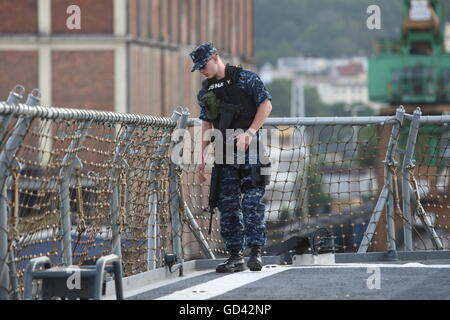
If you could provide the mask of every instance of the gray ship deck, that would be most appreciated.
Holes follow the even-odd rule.
[[[450,251],[437,251],[433,252],[399,252],[399,261],[386,261],[384,253],[350,254],[336,254],[336,263],[328,265],[279,265],[280,257],[264,257],[265,266],[261,272],[246,271],[229,274],[219,274],[215,272],[214,266],[225,259],[189,261],[183,264],[183,276],[180,277],[178,272],[171,273],[166,269],[158,269],[124,279],[125,298],[129,300],[292,300],[450,300]],[[112,284],[108,284],[106,299],[114,299]]]

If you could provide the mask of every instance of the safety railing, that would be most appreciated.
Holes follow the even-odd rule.
[[[52,264],[64,266],[94,264],[100,257],[115,254],[120,257],[125,276],[167,266],[188,260],[223,256],[225,252],[220,235],[219,216],[213,216],[212,233],[208,235],[209,219],[208,202],[209,180],[202,184],[195,176],[202,140],[199,119],[190,118],[187,109],[178,107],[170,118],[76,109],[40,107],[38,91],[33,91],[25,105],[19,103],[23,92],[16,88],[5,103],[0,103],[0,272],[0,299],[21,299],[24,288],[24,272],[29,261],[40,256],[48,256]],[[450,138],[449,116],[422,116],[419,108],[412,116],[400,107],[394,116],[315,118],[269,118],[258,134],[271,161],[271,177],[264,196],[267,238],[263,253],[267,255],[316,252],[327,249],[323,239],[333,237],[333,251],[350,252],[384,251],[394,260],[398,251],[449,249],[449,219],[450,197],[448,173],[450,150],[447,146]],[[208,149],[206,170],[210,173],[214,150]]]
[[[41,256],[49,257],[53,265],[65,266],[94,264],[100,257],[113,253],[121,258],[124,275],[131,275],[166,265],[163,257],[174,250],[172,243],[180,243],[176,218],[171,216],[168,184],[173,184],[169,175],[171,138],[178,121],[186,112],[180,107],[175,110],[171,118],[167,118],[76,109],[51,108],[38,106],[40,97],[35,90],[24,105],[19,103],[23,90],[15,88],[6,103],[0,103],[1,130],[0,159],[0,268],[1,274],[0,291],[1,299],[20,298],[24,291],[23,278],[26,266],[31,259]]]
[[[272,163],[270,184],[266,188],[264,199],[267,234],[267,243],[264,249],[264,254],[297,253],[312,253],[327,249],[328,242],[323,239],[334,238],[334,252],[350,252],[385,251],[389,259],[396,260],[398,251],[449,249],[449,216],[444,213],[449,209],[448,162],[450,151],[447,146],[450,135],[447,125],[450,117],[442,116],[420,117],[420,108],[411,116],[401,106],[393,116],[316,118],[269,118],[259,132]],[[212,234],[208,237],[208,194],[210,177],[205,183],[200,183],[195,176],[195,170],[199,157],[201,140],[208,140],[210,136],[201,137],[200,120],[190,119],[188,133],[185,139],[183,175],[183,195],[186,209],[198,224],[196,234],[185,230],[191,239],[205,237],[212,254],[220,256],[225,254],[220,234],[219,216],[214,216]],[[189,248],[192,257],[200,257],[205,254],[204,245]],[[213,151],[212,147],[206,152],[210,165],[205,166],[210,176]]]

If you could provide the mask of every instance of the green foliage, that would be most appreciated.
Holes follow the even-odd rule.
[[[279,220],[283,222],[286,222],[294,218],[301,218],[302,213],[302,209],[301,207],[297,207],[294,209],[288,209],[290,208],[286,205],[285,205],[281,208],[280,213]]]
[[[272,117],[289,117],[290,115],[291,86],[291,80],[287,79],[277,79],[266,85],[268,90],[272,96],[273,99],[272,102],[274,105],[276,102],[276,107],[274,107],[270,115]]]
[[[315,87],[310,87],[306,86],[304,89],[305,105],[305,116],[309,117],[334,116],[351,116],[351,111],[345,108],[345,103],[337,103],[329,105],[322,102],[318,93]],[[272,99],[273,108],[270,117],[290,117],[291,80],[287,79],[276,79],[267,85],[267,89],[271,93],[273,100]],[[374,114],[374,111],[368,106],[359,106],[360,110],[358,112],[358,116],[369,116]]]
[[[315,214],[320,212],[322,208],[328,208],[331,201],[331,198],[329,194],[325,192],[325,186],[322,180],[322,176],[320,170],[319,163],[310,163],[307,173],[308,195],[308,203],[310,206],[309,214]]]
[[[283,206],[280,211],[280,218],[279,216],[280,221],[286,221],[290,220],[292,216],[292,212],[289,210],[287,206]]]
[[[375,201],[375,196],[373,192],[370,192],[366,194],[363,194],[361,197],[362,202],[365,203],[371,201]]]
[[[375,166],[377,149],[377,128],[374,126],[359,127],[358,138],[358,157],[360,165],[363,167]]]
[[[305,116],[311,117],[324,116],[329,116],[328,111],[328,106],[325,106],[322,102],[318,93],[317,89],[314,87],[305,87],[304,89],[305,107]]]
[[[400,29],[403,16],[402,7],[403,1],[381,0],[284,0],[277,1],[268,0],[255,0],[255,56],[258,67],[268,61],[274,63],[278,57],[299,56],[297,55],[328,57],[363,55],[372,55],[372,45],[375,39],[385,37],[396,38],[400,36]],[[369,15],[366,11],[369,5],[378,5],[381,10],[381,30],[369,30],[365,24]]]

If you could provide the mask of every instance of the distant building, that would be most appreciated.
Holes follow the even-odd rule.
[[[6,100],[10,90],[17,84],[25,85],[27,94],[33,88],[41,88],[43,105],[84,108],[165,116],[169,116],[177,105],[181,105],[189,108],[194,118],[200,113],[195,98],[203,77],[190,71],[192,63],[188,54],[198,43],[213,41],[226,61],[249,68],[253,67],[253,0],[226,1],[218,0],[13,0],[0,0],[0,101]],[[68,9],[74,5],[80,9],[80,29],[71,29],[67,23],[76,12]]]
[[[322,101],[327,104],[331,104],[339,102],[347,104],[356,104],[360,103],[370,105],[368,98],[367,78],[367,74],[361,62],[349,62],[348,64],[338,66],[332,69],[329,75],[321,75],[317,76],[313,75],[305,75],[305,83],[308,85],[315,86],[317,89]]]
[[[322,58],[293,57],[285,57],[277,60],[277,69],[286,72],[293,70],[300,73],[315,74],[326,72],[329,67],[329,60]]]
[[[322,101],[327,104],[340,103],[344,103],[349,105],[356,104],[363,104],[368,105],[377,110],[380,104],[370,102],[368,99],[367,76],[367,58],[363,57],[355,57],[347,59],[336,59],[293,57],[286,57],[277,60],[277,66],[275,67],[268,63],[264,65],[260,70],[261,77],[265,82],[269,83],[276,79],[284,78],[287,79],[293,79],[296,74],[300,74],[303,79],[304,85],[317,88],[318,93]]]
[[[271,63],[269,62],[267,62],[260,68],[259,73],[260,77],[263,82],[267,84],[272,82],[274,78],[274,69]]]

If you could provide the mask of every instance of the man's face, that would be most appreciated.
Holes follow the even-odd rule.
[[[218,71],[217,56],[218,55],[213,55],[203,67],[204,68],[199,69],[199,71],[202,75],[208,79],[211,79],[215,77]]]

